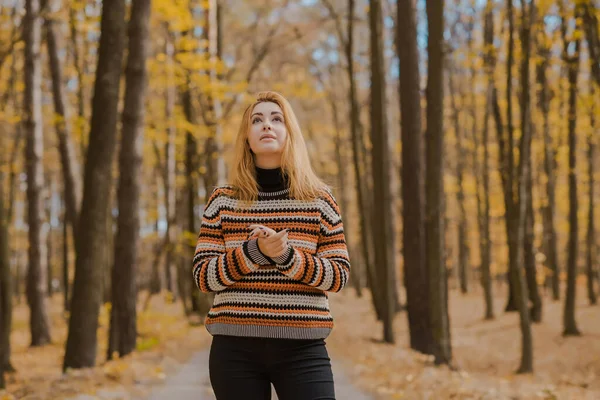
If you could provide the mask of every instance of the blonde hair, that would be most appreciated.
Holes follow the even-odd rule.
[[[246,108],[241,122],[236,141],[231,180],[236,198],[245,201],[257,201],[259,191],[256,176],[256,167],[254,158],[247,139],[251,123],[251,114],[256,105],[263,102],[271,102],[277,104],[283,112],[287,133],[287,137],[281,159],[281,166],[283,174],[289,183],[290,197],[302,200],[308,200],[317,198],[328,187],[314,172],[310,162],[306,145],[296,117],[289,102],[279,93],[271,91],[265,91],[257,94],[256,100]]]

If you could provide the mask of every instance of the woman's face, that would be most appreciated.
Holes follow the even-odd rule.
[[[258,166],[262,158],[265,161],[272,158],[271,165],[274,156],[280,157],[283,151],[287,136],[287,131],[282,110],[277,104],[270,102],[261,102],[256,105],[252,112],[250,122],[250,129],[248,135],[249,146],[255,155]]]

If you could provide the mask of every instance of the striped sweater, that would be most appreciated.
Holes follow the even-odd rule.
[[[327,337],[333,327],[333,320],[329,308],[327,292],[339,292],[345,285],[349,276],[350,266],[340,211],[334,198],[329,191],[324,191],[320,197],[312,201],[301,201],[290,198],[288,189],[272,192],[259,192],[258,201],[241,207],[230,187],[219,187],[214,190],[205,207],[193,262],[193,276],[197,286],[203,292],[217,292],[204,324],[211,335],[221,335],[300,339],[317,339]],[[262,224],[276,231],[288,228],[288,250],[282,256],[272,259],[262,254],[255,239],[248,240],[251,224]]]

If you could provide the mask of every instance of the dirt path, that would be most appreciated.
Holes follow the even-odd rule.
[[[168,378],[163,386],[156,388],[147,400],[215,400],[209,380],[208,365],[208,349],[196,354],[174,375]],[[344,372],[342,365],[333,361],[333,369],[336,386],[336,398],[340,400],[374,400],[374,397],[368,395],[360,391],[354,387]],[[277,399],[274,390],[272,399]]]

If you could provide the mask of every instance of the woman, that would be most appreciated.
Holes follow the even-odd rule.
[[[326,292],[339,292],[348,281],[350,266],[339,208],[329,189],[313,172],[298,122],[287,100],[276,92],[262,92],[244,113],[237,139],[231,185],[215,188],[205,207],[193,264],[193,278],[201,292],[217,292],[205,322],[206,329],[213,337],[209,360],[210,380],[218,400],[257,400],[270,399],[272,382],[280,400],[335,399],[333,377],[324,339],[328,336],[333,326]]]

